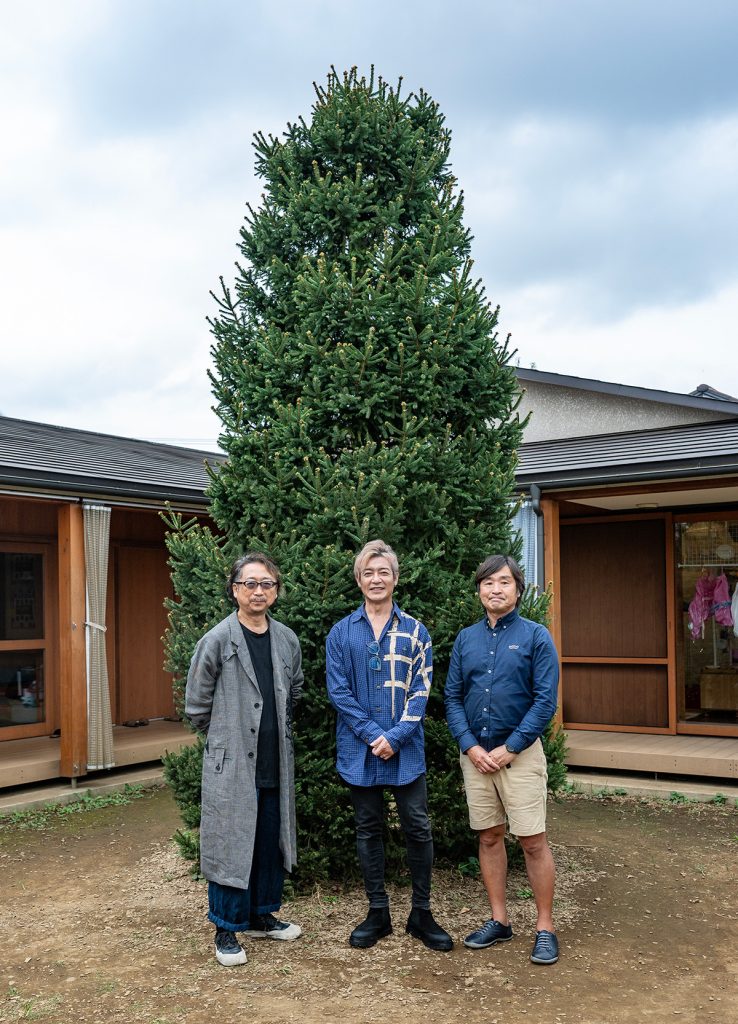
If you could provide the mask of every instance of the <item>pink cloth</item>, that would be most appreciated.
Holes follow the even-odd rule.
[[[731,611],[731,602],[728,582],[724,573],[722,573],[716,578],[713,596],[713,605],[712,609],[716,622],[723,626],[732,627],[734,623],[733,617]]]
[[[717,578],[713,574],[699,576],[695,589],[695,594],[688,608],[689,620],[688,627],[693,639],[704,636],[704,625],[709,616],[714,615],[716,622],[721,625],[730,627],[734,626],[728,582],[725,574],[721,573]]]

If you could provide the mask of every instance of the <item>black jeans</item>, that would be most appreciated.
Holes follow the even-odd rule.
[[[412,904],[414,908],[429,909],[433,855],[433,844],[428,812],[425,773],[408,785],[389,787],[394,795],[405,840],[407,861],[412,881]],[[384,877],[385,865],[383,836],[384,816],[384,786],[365,787],[349,785],[355,813],[358,855],[370,908],[388,907],[389,903]]]

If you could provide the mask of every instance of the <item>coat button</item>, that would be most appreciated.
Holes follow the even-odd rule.
[[[252,727],[250,731],[251,731],[252,734],[254,734],[256,733],[256,729]]]
[[[249,752],[248,755],[249,758],[253,758],[254,757],[254,753],[253,752]]]
[[[259,709],[260,705],[257,701],[254,705],[255,710],[256,709]]]

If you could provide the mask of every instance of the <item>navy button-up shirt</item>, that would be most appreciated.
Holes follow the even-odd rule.
[[[548,630],[542,625],[521,617],[516,609],[498,620],[495,627],[491,626],[487,617],[460,632],[455,641],[445,686],[446,717],[450,730],[463,752],[478,744],[488,751],[502,744],[517,752],[526,749],[541,735],[556,709],[559,672],[557,653]]]
[[[425,771],[423,720],[432,679],[432,647],[429,635],[424,625],[394,605],[378,641],[380,669],[373,669],[368,645],[376,639],[363,605],[332,628],[326,641],[326,663],[328,695],[337,712],[337,771],[346,782],[357,786],[404,785],[413,781]],[[396,753],[386,761],[375,755],[369,745],[383,734]]]

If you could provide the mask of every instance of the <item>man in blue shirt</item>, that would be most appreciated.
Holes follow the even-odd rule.
[[[391,788],[406,842],[407,859],[412,881],[412,909],[405,929],[431,949],[449,951],[454,941],[435,921],[430,910],[430,898],[433,845],[427,805],[423,724],[432,677],[432,644],[424,625],[401,610],[391,597],[399,576],[398,558],[388,545],[377,539],[367,544],[355,559],[354,573],[365,602],[331,629],[326,642],[328,696],[337,712],[337,770],[349,787],[355,813],[358,855],[369,903],[368,916],[352,932],[348,941],[356,948],[368,948],[393,931],[384,879],[384,788]]]
[[[555,869],[545,830],[547,766],[540,738],[557,707],[558,656],[546,627],[521,617],[517,611],[525,583],[515,559],[504,555],[492,555],[478,567],[475,578],[478,594],[486,614],[481,621],[461,631],[455,641],[445,688],[447,722],[458,744],[471,825],[479,834],[479,862],[492,913],[491,919],[464,939],[465,946],[479,950],[513,938],[506,907],[507,856],[504,842],[506,817],[523,849],[529,881],[537,904],[537,931],[531,959],[536,964],[552,964],[558,960],[558,944],[552,917]]]

